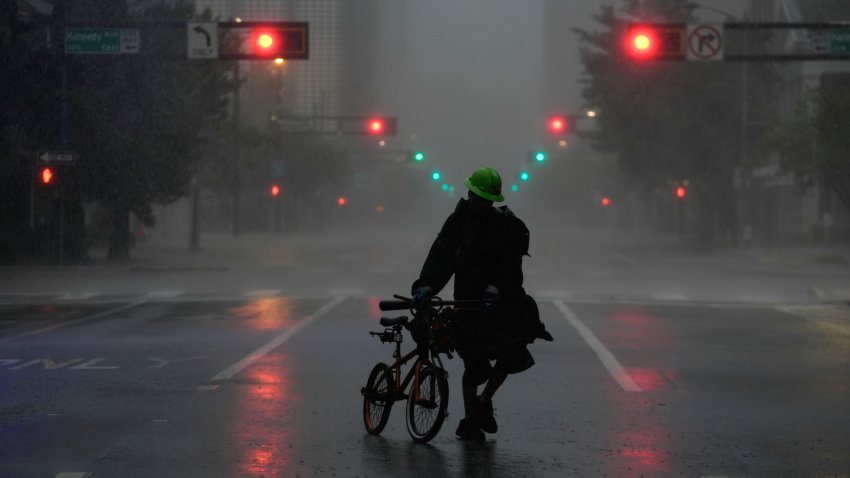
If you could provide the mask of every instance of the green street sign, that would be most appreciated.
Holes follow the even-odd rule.
[[[843,30],[841,31],[833,31],[830,35],[830,49],[831,53],[850,53],[850,31]]]
[[[138,53],[140,46],[140,37],[138,29],[102,28],[68,28],[65,32],[65,54],[115,54]]]

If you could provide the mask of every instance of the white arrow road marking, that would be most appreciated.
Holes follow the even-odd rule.
[[[213,377],[211,381],[219,381],[228,380],[241,371],[251,365],[298,333],[313,322],[330,312],[333,308],[346,299],[346,296],[339,296],[326,303],[312,315],[307,317],[287,330],[275,337],[269,342],[247,356],[243,359],[220,372]]]
[[[567,307],[562,300],[554,300],[554,304],[564,316],[568,322],[578,331],[580,335],[596,354],[614,379],[625,391],[636,392],[642,391],[609,350],[597,338],[590,329],[585,326],[572,310]]]
[[[156,357],[148,357],[148,359],[156,363],[146,368],[150,369],[158,369],[163,367],[168,364],[177,363],[192,360],[198,360],[206,357],[204,356],[196,356],[194,357],[180,358],[172,360],[168,360]]]

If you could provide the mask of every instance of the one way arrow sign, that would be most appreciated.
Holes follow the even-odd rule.
[[[217,23],[205,23],[189,22],[187,25],[187,50],[188,58],[193,59],[218,59],[218,27]]]

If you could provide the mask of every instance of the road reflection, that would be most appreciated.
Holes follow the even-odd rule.
[[[245,451],[238,457],[238,476],[254,476],[258,477],[281,476],[293,462],[292,449],[286,444],[293,442],[288,436],[292,429],[287,422],[291,419],[284,414],[295,407],[296,398],[292,391],[289,373],[290,369],[287,356],[279,353],[265,357],[246,370],[246,384],[240,385],[235,416],[233,422],[235,429],[233,435],[237,439],[236,449]]]
[[[293,315],[294,317],[295,304],[293,299],[288,297],[263,297],[252,300],[244,306],[232,308],[228,311],[235,317],[246,319],[245,324],[248,327],[260,331],[276,330],[285,327],[290,326],[294,324]]]
[[[665,426],[663,410],[665,405],[660,395],[668,390],[670,381],[658,368],[641,366],[642,358],[669,346],[670,332],[663,322],[640,307],[617,307],[606,318],[602,339],[618,357],[633,380],[640,388],[642,392],[628,392],[614,385],[607,388],[610,394],[611,413],[610,418],[612,434],[609,441],[611,476],[670,476],[672,472],[669,456],[671,431]],[[629,367],[628,364],[638,362],[638,366]],[[618,351],[630,352],[618,354]]]

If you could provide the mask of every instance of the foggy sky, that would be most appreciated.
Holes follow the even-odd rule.
[[[520,168],[526,151],[537,146],[545,132],[545,112],[552,109],[543,104],[543,0],[407,0],[394,13],[404,16],[404,20],[396,20],[383,39],[386,96],[384,108],[399,116],[399,134],[396,146],[427,150],[430,162],[429,167],[442,169],[448,181],[458,185],[473,168],[486,164],[498,167],[504,176]],[[576,111],[583,106],[580,80],[582,73],[577,44],[564,45],[560,59],[573,67],[571,80],[564,85],[568,104],[562,106]],[[563,23],[566,30],[576,27],[595,29],[590,17],[611,1],[587,0],[560,0],[569,3],[572,13]],[[740,15],[746,5],[744,0],[704,0],[699,3]],[[723,16],[702,9],[699,13],[707,21],[723,21]]]

